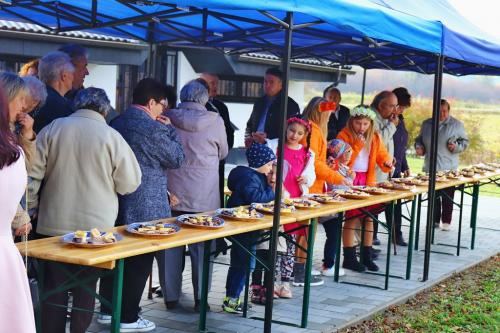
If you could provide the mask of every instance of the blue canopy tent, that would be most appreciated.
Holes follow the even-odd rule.
[[[252,1],[244,0],[180,0],[175,2],[166,0],[110,0],[106,1],[90,0],[13,0],[11,5],[0,5],[0,19],[21,20],[38,24],[54,32],[77,30],[89,30],[93,32],[138,39],[151,44],[162,44],[174,47],[211,47],[228,54],[239,54],[251,52],[267,52],[281,57],[284,76],[284,91],[287,96],[290,59],[315,58],[333,66],[346,65],[359,65],[367,69],[374,68],[415,71],[435,75],[433,112],[434,126],[431,155],[435,161],[441,80],[443,71],[454,75],[477,74],[500,74],[500,59],[495,55],[500,45],[483,43],[476,35],[471,36],[452,25],[447,26],[445,21],[438,21],[436,17],[427,16],[430,4],[375,0],[311,0],[307,1],[279,0],[275,1],[257,0]],[[276,255],[276,241],[279,223],[281,187],[277,186],[274,222],[271,239],[269,263],[274,262]],[[266,316],[264,331],[271,332],[273,282],[268,278]],[[433,204],[435,177],[435,163],[429,186],[430,199],[429,205]],[[281,137],[278,156],[283,156],[282,147],[285,119],[283,111],[280,126]],[[278,162],[277,183],[282,184],[282,158]],[[301,327],[307,326],[307,311],[302,318]],[[428,229],[432,222],[433,210],[429,208]],[[434,0],[435,5],[448,6],[445,1]],[[428,256],[424,269],[424,281],[428,273]],[[204,329],[204,317],[200,321],[200,329]],[[287,99],[283,98],[282,104],[285,111]],[[304,302],[308,297],[307,287],[304,292]],[[426,256],[430,252],[426,244]]]

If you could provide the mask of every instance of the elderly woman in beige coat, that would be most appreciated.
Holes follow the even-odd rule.
[[[209,97],[207,87],[200,81],[194,80],[187,83],[180,92],[180,98],[181,102],[176,109],[169,110],[166,114],[176,129],[182,142],[185,155],[185,161],[179,169],[168,170],[168,190],[179,198],[179,204],[174,207],[173,216],[189,213],[197,213],[216,209],[221,207],[219,192],[219,161],[224,159],[228,152],[227,139],[223,120],[219,114],[207,111],[205,107]],[[160,280],[167,308],[175,308],[179,300],[182,284],[182,260],[184,253],[184,246],[164,251],[164,256],[160,256]],[[189,245],[192,268],[192,280],[194,291],[195,310],[198,310],[200,295],[200,286],[203,261],[203,243]]]
[[[112,108],[104,90],[96,88],[82,89],[76,96],[73,105],[76,111],[67,117],[56,119],[39,132],[36,141],[36,154],[30,174],[33,180],[31,198],[36,200],[40,198],[38,208],[38,223],[36,229],[36,238],[62,235],[79,230],[88,230],[95,228],[105,230],[114,227],[118,212],[118,194],[126,194],[134,192],[141,183],[141,170],[134,153],[120,134],[105,123],[105,116]],[[44,272],[44,291],[53,290],[68,280],[64,270],[78,274],[79,279],[89,279],[86,287],[72,288],[73,308],[71,318],[71,332],[85,332],[91,322],[95,300],[85,289],[95,290],[98,278],[90,279],[96,268],[69,264],[57,265],[47,261]],[[51,294],[44,302],[61,305],[64,307],[42,306],[42,332],[64,332],[66,324],[66,308],[68,301],[68,291]],[[91,312],[76,310],[77,308],[91,310]]]

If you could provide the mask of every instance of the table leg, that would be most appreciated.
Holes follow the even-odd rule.
[[[338,223],[340,223],[341,224],[340,231],[337,235],[335,235],[337,243],[336,244],[336,256],[334,266],[334,281],[337,282],[339,281],[339,275],[341,255],[341,243],[342,227],[343,223],[344,215],[343,213],[339,213],[338,218]]]
[[[459,216],[459,224],[458,235],[457,244],[456,255],[459,256],[460,254],[461,241],[462,225],[463,210],[464,192],[464,185],[460,186],[460,191],[461,195],[460,200],[460,204],[459,209],[460,207]]]
[[[471,226],[472,230],[471,243],[471,249],[474,249],[475,243],[476,230],[477,216],[478,203],[479,195],[479,184],[474,182],[473,186],[472,197],[471,218]]]
[[[124,259],[120,259],[116,261],[116,265],[114,274],[113,287],[112,311],[111,315],[112,317],[111,328],[111,333],[120,333],[121,311],[122,299],[123,279],[124,263]]]
[[[417,202],[418,201],[417,196],[414,196],[412,201],[412,205],[410,221],[410,230],[408,244],[407,262],[406,269],[406,279],[408,280],[410,279],[411,271],[412,260],[413,246],[414,232],[415,226],[415,222]]]
[[[418,251],[419,245],[419,238],[420,226],[421,212],[422,196],[420,193],[417,197],[417,203],[416,222],[416,226],[415,228],[416,230],[414,247],[415,251]]]
[[[302,316],[301,325],[302,329],[307,327],[308,315],[309,305],[310,291],[311,273],[312,269],[313,253],[315,236],[317,224],[317,219],[312,219],[309,228],[308,237],[307,252],[307,256],[305,270],[305,281],[303,297]]]
[[[35,310],[35,315],[36,331],[41,333],[42,329],[42,312],[44,297],[43,298],[44,285],[44,281],[45,261],[43,260],[38,260],[38,286],[39,302],[38,306]]]
[[[387,253],[386,269],[385,276],[385,284],[384,289],[387,290],[389,284],[390,264],[391,250],[392,232],[394,221],[394,201],[391,201],[389,208],[390,213],[389,220],[390,221],[387,221],[388,232]]]
[[[206,332],[206,324],[208,296],[209,269],[210,261],[211,245],[211,241],[205,241],[204,243],[203,266],[202,277],[201,292],[200,307],[199,328],[199,332]]]

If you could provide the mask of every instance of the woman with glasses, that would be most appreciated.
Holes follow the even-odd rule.
[[[399,119],[396,113],[398,106],[398,100],[396,95],[390,91],[382,91],[375,96],[370,106],[375,112],[376,116],[374,123],[375,131],[381,135],[382,142],[390,155],[394,157],[394,143],[393,138],[399,123]],[[380,182],[387,181],[392,173],[383,172],[378,165],[376,167],[376,179],[378,183]],[[377,237],[378,223],[374,222],[374,228],[373,245],[379,245],[380,243]]]

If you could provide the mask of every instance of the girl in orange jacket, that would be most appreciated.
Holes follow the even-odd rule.
[[[385,172],[391,172],[393,158],[388,153],[379,134],[375,132],[374,126],[375,112],[367,106],[360,105],[354,108],[350,112],[351,116],[348,121],[347,126],[338,134],[337,138],[347,143],[352,147],[353,151],[351,158],[347,165],[356,173],[353,185],[365,185],[372,186],[376,185],[376,171],[375,166],[377,165]],[[366,268],[371,271],[378,271],[378,267],[372,260],[373,220],[358,210],[346,211],[346,220],[343,232],[344,256],[343,268],[359,271],[364,271]],[[357,261],[354,244],[354,230],[361,222],[365,223],[365,227],[364,244],[362,244],[362,253],[363,263]]]

